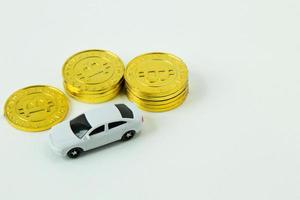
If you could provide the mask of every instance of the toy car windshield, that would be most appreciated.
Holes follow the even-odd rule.
[[[82,138],[92,127],[91,126],[87,120],[85,114],[82,114],[70,121],[70,126],[73,132],[78,138]]]

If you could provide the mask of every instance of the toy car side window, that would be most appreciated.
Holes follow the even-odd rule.
[[[126,121],[115,121],[117,122],[112,122],[108,124],[108,128],[111,129],[126,123]]]
[[[101,126],[93,130],[90,134],[90,136],[103,132],[105,128],[104,129],[104,125]]]

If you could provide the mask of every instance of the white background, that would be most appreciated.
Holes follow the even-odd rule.
[[[300,125],[299,121],[300,107],[300,0],[183,0],[120,1],[106,0],[65,1],[61,0],[37,1],[0,0],[0,92],[1,113],[6,99],[14,91],[25,86],[37,84],[48,84],[62,89],[61,66],[68,57],[78,51],[93,48],[106,49],[115,52],[126,63],[139,54],[151,51],[163,51],[172,53],[182,58],[189,66],[190,86],[190,94],[186,102],[178,109],[163,113],[150,113],[144,112],[145,124],[142,134],[130,142],[117,144],[91,152],[76,160],[63,159],[54,154],[48,146],[48,132],[33,134],[13,129],[2,116],[0,122],[0,200],[21,199],[40,200],[67,199],[78,200],[84,199],[165,200],[169,199],[236,200],[293,200],[300,199]],[[71,100],[71,108],[67,120],[86,110],[98,106],[84,104]],[[126,96],[122,95],[112,102],[127,102]]]

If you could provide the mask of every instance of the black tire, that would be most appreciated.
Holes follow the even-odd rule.
[[[67,154],[68,157],[73,159],[79,157],[83,150],[80,148],[74,148],[70,150],[69,150]]]
[[[127,132],[122,136],[121,141],[127,141],[133,138],[135,134],[135,131],[132,130]]]

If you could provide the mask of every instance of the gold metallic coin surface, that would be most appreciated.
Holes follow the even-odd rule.
[[[61,91],[55,88],[50,86],[40,85],[36,85],[21,89],[13,93],[8,99],[5,104],[4,114],[9,123],[14,127],[21,130],[34,132],[46,130],[50,128],[64,119],[68,112],[69,107],[67,98]]]
[[[124,80],[122,78],[117,84],[103,90],[95,90],[91,91],[79,90],[78,88],[74,88],[74,87],[66,83],[64,83],[65,90],[66,89],[67,89],[73,93],[82,94],[100,94],[109,93],[116,88],[120,86],[124,86],[123,85]]]
[[[72,92],[71,90],[66,89],[66,93],[73,98],[81,102],[88,103],[96,103],[108,101],[116,97],[122,88],[122,84],[106,92],[102,93],[89,94]],[[67,86],[64,87],[67,88]]]
[[[187,83],[184,87],[177,91],[176,92],[165,95],[157,95],[143,94],[138,91],[135,91],[130,88],[130,86],[126,85],[126,91],[134,95],[139,98],[151,101],[162,101],[173,98],[180,94],[185,90],[187,90],[188,86],[188,84]]]
[[[78,53],[70,57],[65,63],[63,67],[63,74],[64,82],[74,88],[78,90],[87,92],[99,90],[104,90],[112,86],[117,84],[123,77],[124,71],[124,65],[120,58],[116,55],[109,51],[101,50],[86,50]]]
[[[177,101],[187,95],[188,91],[188,89],[183,90],[181,93],[174,97],[168,99],[160,100],[152,100],[142,99],[137,97],[133,94],[127,91],[127,96],[130,96],[131,99],[138,102],[142,103],[144,105],[154,106],[161,105],[161,106],[168,105],[174,103],[176,104]]]
[[[157,52],[155,53],[150,53],[139,56],[130,61],[125,71],[125,85],[127,97],[133,102],[137,104],[138,107],[146,111],[157,112],[167,111],[175,108],[181,105],[185,100],[188,94],[188,72],[187,67],[181,59],[171,54]]]
[[[175,92],[182,88],[186,84],[188,80],[188,71],[186,66],[184,62],[179,58],[171,54],[165,53],[155,52],[157,53],[150,53],[139,56],[133,59],[127,66],[125,73],[125,78],[126,82],[133,90],[137,90],[143,93],[153,95],[157,94],[161,95],[162,94]]]
[[[188,92],[187,90],[183,95],[180,96],[180,98],[176,99],[176,101],[162,105],[150,105],[148,104],[143,101],[138,101],[137,99],[133,99],[132,96],[129,95],[128,98],[133,102],[135,102],[138,107],[143,110],[153,112],[162,112],[171,110],[176,108],[182,104],[185,100],[187,98]]]

